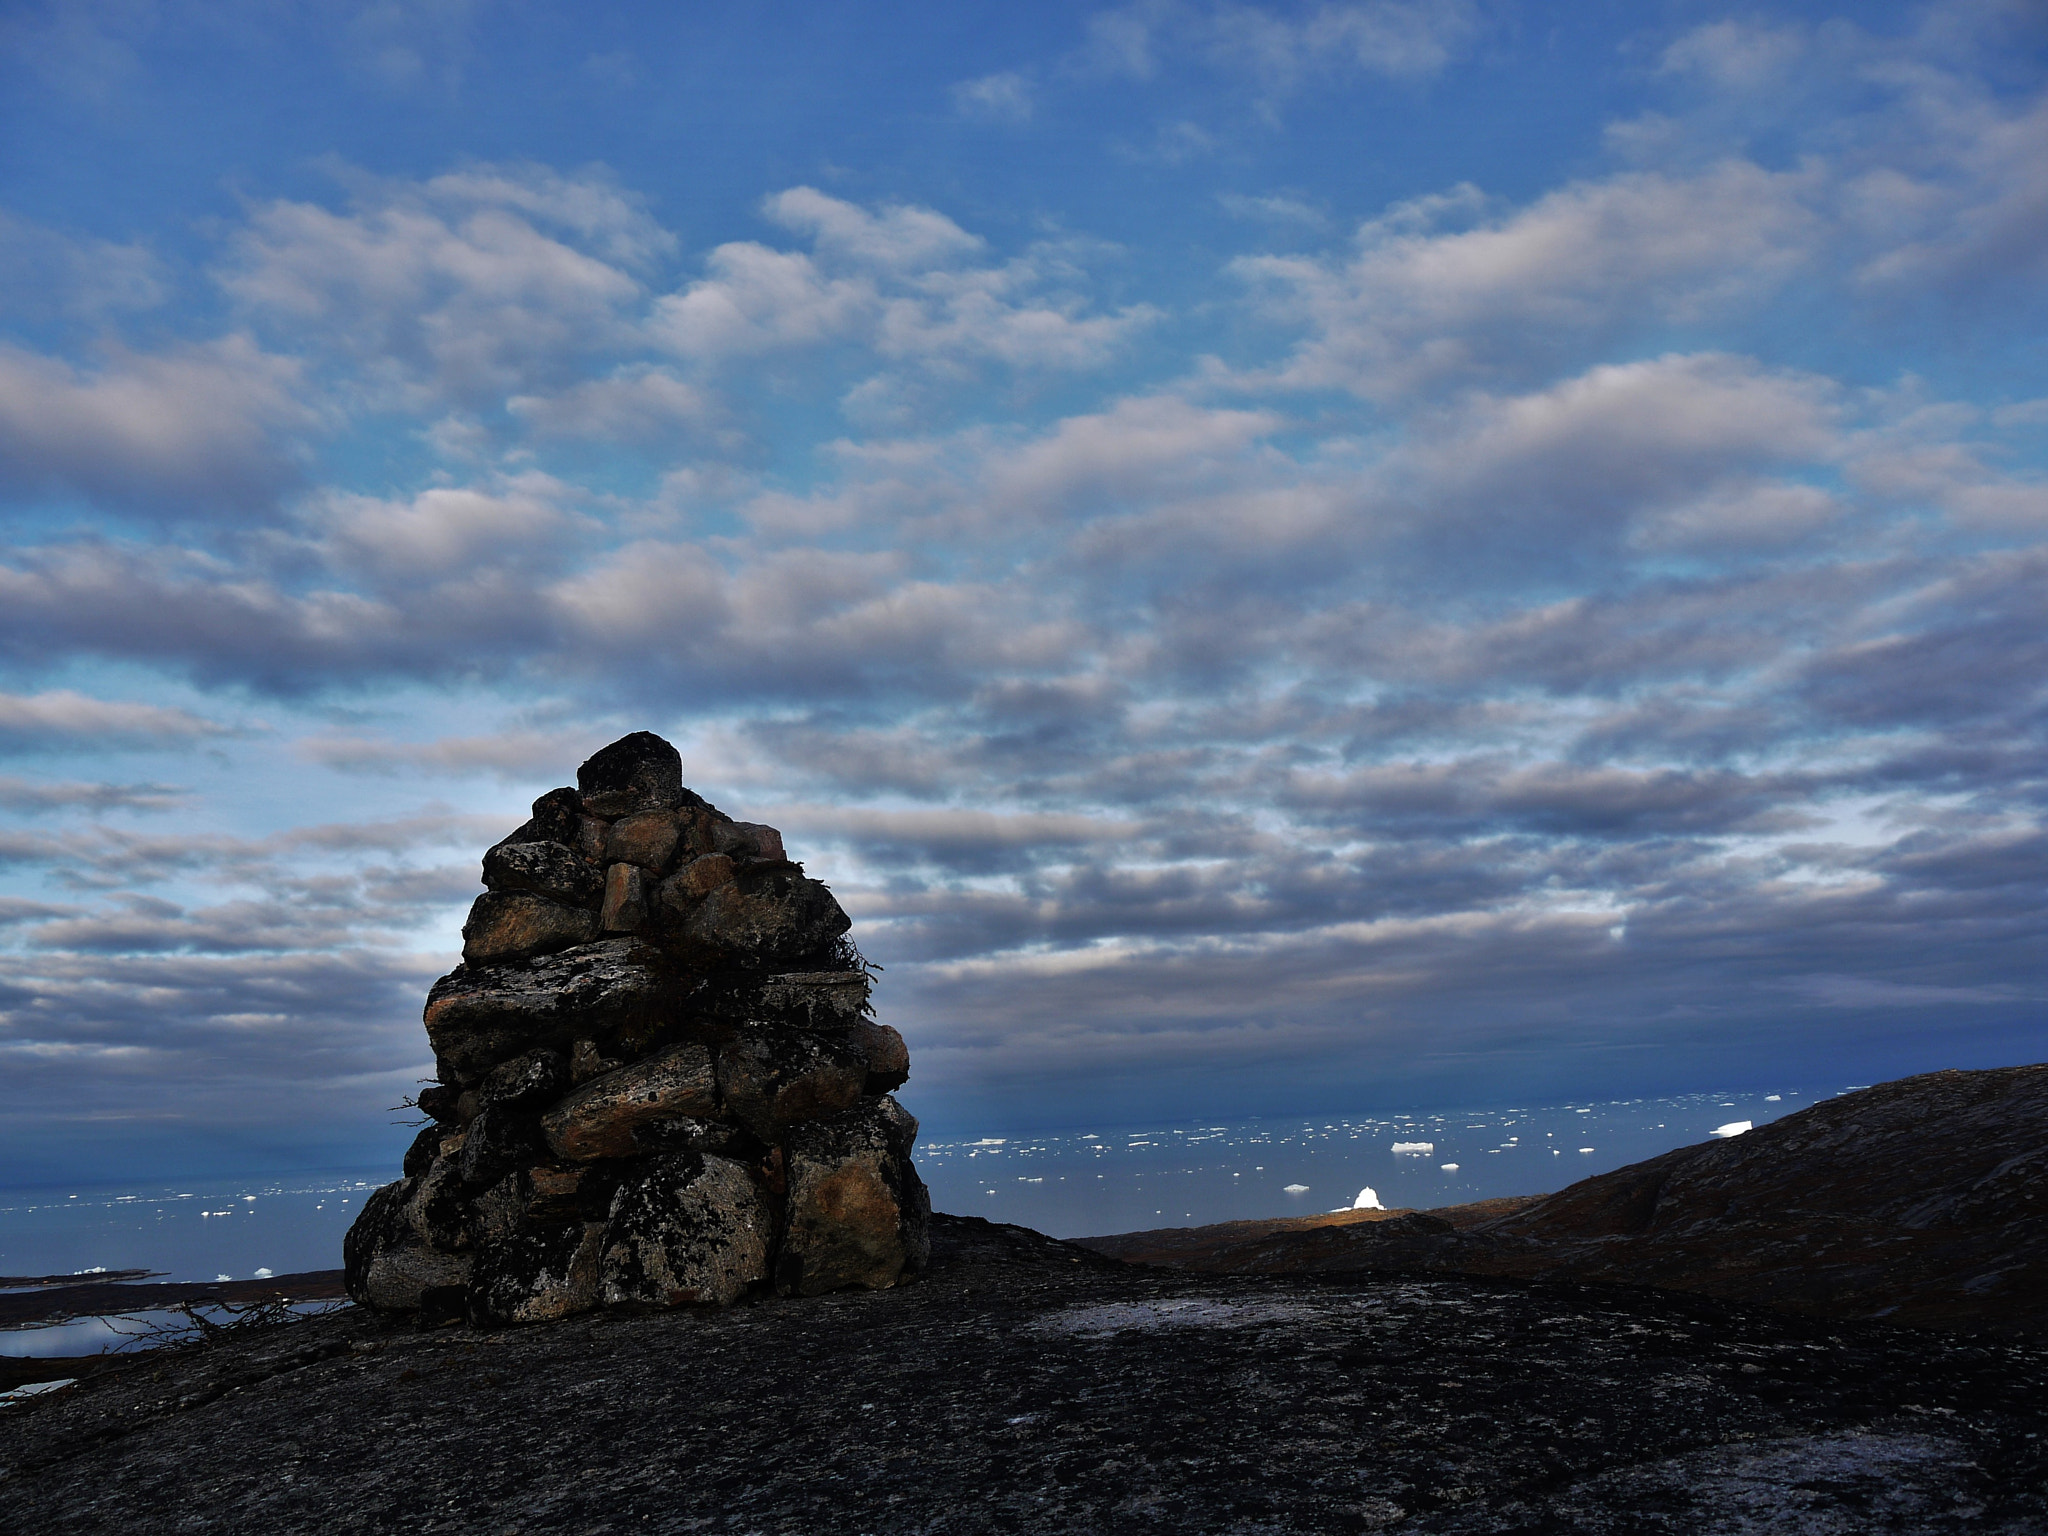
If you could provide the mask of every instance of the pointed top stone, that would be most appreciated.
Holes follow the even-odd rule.
[[[680,755],[673,745],[651,732],[642,731],[627,735],[600,750],[578,768],[578,787],[585,810],[593,815],[615,817],[673,807],[684,801]]]

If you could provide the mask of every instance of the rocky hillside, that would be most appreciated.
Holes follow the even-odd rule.
[[[1945,1071],[1904,1079],[1828,1100],[1735,1138],[1693,1145],[1580,1183],[1540,1200],[1326,1225],[1267,1223],[1088,1239],[1088,1246],[1111,1256],[1216,1272],[1266,1273],[1379,1269],[1651,1285],[1837,1319],[1879,1319],[1934,1326],[2048,1333],[2048,1064],[1983,1071]]]
[[[2048,1529],[2048,1354],[2038,1345],[1872,1325],[1831,1325],[1694,1297],[1637,1290],[1437,1277],[1203,1275],[1123,1266],[1019,1229],[935,1216],[928,1272],[894,1288],[627,1315],[603,1309],[555,1324],[494,1330],[408,1325],[362,1308],[117,1368],[0,1416],[0,1530],[43,1533],[522,1532],[970,1536],[998,1532],[1256,1536],[1396,1531],[1406,1536],[1697,1536],[1770,1531],[1822,1536],[2020,1536]]]

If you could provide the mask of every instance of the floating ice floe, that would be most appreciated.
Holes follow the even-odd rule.
[[[1351,1210],[1381,1210],[1385,1209],[1373,1187],[1367,1186],[1360,1191],[1353,1203]]]
[[[1439,1165],[1442,1171],[1457,1171],[1460,1165],[1455,1162],[1449,1162]]]
[[[1297,1183],[1291,1183],[1283,1187],[1285,1192],[1292,1194],[1304,1193],[1308,1192],[1309,1186]]]
[[[1727,1123],[1716,1127],[1711,1134],[1720,1138],[1731,1138],[1745,1133],[1753,1129],[1753,1122],[1749,1120],[1742,1120]]]
[[[274,1271],[267,1267],[260,1267],[253,1271],[253,1278],[260,1279],[267,1279],[273,1277]]]
[[[1589,1154],[1594,1152],[1596,1148],[1590,1147],[1581,1147],[1577,1149],[1580,1154]]]
[[[1427,1155],[1434,1152],[1434,1144],[1430,1141],[1414,1141],[1392,1143],[1391,1150],[1394,1154],[1415,1155]]]

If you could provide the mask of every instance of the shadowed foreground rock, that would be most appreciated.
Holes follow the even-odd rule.
[[[1835,1319],[1878,1319],[1931,1326],[2048,1334],[2048,1064],[1990,1070],[1936,1072],[1845,1094],[1731,1139],[1687,1146],[1536,1199],[1345,1220],[1243,1223],[1086,1239],[1087,1247],[1118,1258],[1221,1273],[1335,1272],[1368,1269],[1653,1285]]]
[[[1158,1533],[1668,1536],[2032,1534],[2048,1529],[2047,1353],[2031,1343],[1869,1325],[1831,1326],[1699,1298],[1611,1288],[1448,1278],[1200,1275],[1125,1267],[1019,1229],[936,1216],[931,1271],[898,1288],[631,1315],[605,1313],[514,1331],[403,1327],[360,1308],[217,1347],[131,1363],[0,1418],[0,1530],[17,1531],[595,1533]]]
[[[432,986],[423,1017],[438,1069],[418,1104],[432,1119],[404,1160],[403,1177],[369,1199],[344,1244],[347,1291],[362,1306],[436,1320],[462,1315],[478,1326],[540,1323],[591,1310],[730,1303],[771,1282],[792,1295],[890,1285],[923,1263],[928,1199],[910,1160],[918,1124],[889,1094],[910,1072],[902,1037],[869,1017],[869,978],[832,892],[789,861],[776,829],[733,821],[683,786],[677,750],[644,731],[613,742],[580,767],[577,783],[535,801],[531,819],[483,855],[485,886],[464,929],[464,965]]]

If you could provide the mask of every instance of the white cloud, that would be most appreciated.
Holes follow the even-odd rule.
[[[1006,71],[958,82],[950,88],[950,95],[956,111],[963,117],[983,121],[1011,124],[1021,124],[1030,121],[1035,111],[1034,88],[1028,77],[1017,71]]]
[[[1089,314],[1082,295],[1047,290],[1076,276],[1070,247],[1045,243],[1002,265],[975,264],[986,242],[930,209],[890,205],[875,213],[802,186],[768,199],[764,209],[778,222],[812,237],[816,254],[780,251],[751,241],[721,244],[706,259],[711,275],[656,302],[649,330],[658,344],[681,356],[705,360],[841,342],[865,342],[885,357],[945,366],[989,359],[1011,367],[1081,369],[1100,367],[1137,331],[1159,319],[1158,311],[1140,303],[1111,314]]]
[[[221,281],[253,315],[358,361],[373,379],[477,401],[567,380],[571,366],[633,344],[632,314],[643,292],[633,272],[671,248],[671,238],[648,219],[635,201],[596,177],[566,178],[536,167],[473,170],[416,184],[368,182],[345,215],[309,203],[275,202],[254,208]]]
[[[0,741],[14,748],[30,745],[75,747],[158,746],[229,734],[229,728],[183,710],[157,705],[99,699],[69,690],[55,690],[37,694],[0,693]]]
[[[720,412],[707,392],[663,368],[635,364],[602,378],[584,380],[549,395],[515,395],[506,402],[508,410],[528,423],[540,436],[652,443],[705,427]]]
[[[307,424],[310,414],[297,398],[300,370],[296,361],[264,353],[245,336],[153,354],[113,349],[95,370],[0,343],[0,493],[23,498],[62,488],[155,514],[172,515],[200,505],[214,514],[262,507],[292,475],[289,447],[279,439],[284,428]]]
[[[1528,375],[1563,354],[1582,353],[1627,325],[1696,320],[1767,295],[1812,254],[1820,222],[1802,201],[1811,178],[1732,160],[1694,177],[1631,173],[1552,191],[1518,212],[1448,231],[1437,228],[1448,217],[1471,217],[1479,205],[1470,190],[1397,207],[1359,230],[1357,256],[1340,263],[1301,257],[1245,257],[1233,268],[1264,291],[1273,314],[1300,322],[1308,334],[1278,378],[1293,386],[1346,387],[1382,399],[1448,380]]]

